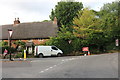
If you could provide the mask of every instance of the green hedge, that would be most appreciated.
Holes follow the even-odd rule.
[[[11,53],[15,53],[17,50],[15,48],[7,46],[3,47],[1,47],[2,51],[2,55],[3,54],[5,49],[9,50],[8,51],[8,53],[11,52]]]

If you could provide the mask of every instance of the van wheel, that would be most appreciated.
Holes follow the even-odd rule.
[[[63,55],[60,53],[58,53],[57,56],[60,57]]]
[[[43,58],[43,54],[39,54],[39,58]]]

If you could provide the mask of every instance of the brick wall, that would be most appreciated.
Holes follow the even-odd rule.
[[[47,40],[50,40],[48,39],[34,39],[30,40],[20,40],[26,43],[28,42],[32,42],[36,45],[44,44]],[[18,40],[13,40],[11,41],[12,43],[12,48],[13,46],[15,49],[16,45],[14,44],[13,43],[14,42]],[[8,40],[3,40],[6,42],[8,42]]]

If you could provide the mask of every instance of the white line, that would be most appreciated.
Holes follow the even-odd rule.
[[[58,66],[56,65],[52,66],[54,67]]]
[[[46,69],[44,70],[46,71],[50,69],[48,68]]]
[[[45,71],[42,71],[38,73],[43,73]]]
[[[40,73],[44,73],[44,72],[49,70],[55,67],[64,63],[68,61],[78,59],[82,57],[77,57],[79,58],[71,58],[62,60],[62,62],[57,64],[58,65],[54,65],[48,68],[43,70],[44,71],[38,72]],[[33,62],[38,62],[40,60],[36,60],[34,61],[30,61]]]
[[[52,68],[54,67],[50,67],[50,69]]]

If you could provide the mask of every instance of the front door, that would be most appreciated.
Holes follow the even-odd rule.
[[[32,47],[29,47],[28,50],[28,54],[32,54],[33,50],[32,52]]]

